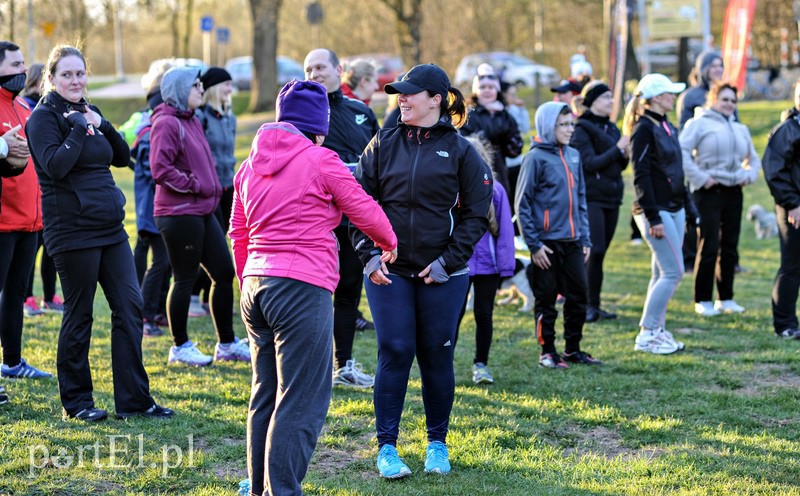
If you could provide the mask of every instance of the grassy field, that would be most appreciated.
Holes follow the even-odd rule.
[[[445,477],[424,475],[425,430],[418,372],[412,371],[398,448],[415,475],[396,483],[379,479],[374,466],[376,448],[370,391],[335,390],[326,425],[304,485],[305,494],[346,496],[387,495],[800,495],[800,343],[775,339],[771,328],[770,292],[778,260],[778,240],[756,241],[751,224],[744,222],[740,246],[741,262],[749,271],[736,277],[736,300],[748,309],[743,315],[700,318],[693,313],[690,276],[684,279],[669,306],[668,326],[688,347],[674,356],[655,356],[632,352],[649,273],[649,249],[628,244],[629,187],[615,241],[607,258],[604,303],[621,318],[585,326],[584,348],[607,363],[603,368],[572,367],[564,372],[537,368],[538,346],[533,334],[533,317],[509,307],[498,307],[490,365],[497,384],[478,388],[470,382],[475,330],[471,316],[465,318],[456,354],[456,398],[448,440],[454,472]],[[233,494],[245,473],[245,426],[250,376],[248,364],[229,364],[197,369],[167,367],[168,336],[144,340],[144,357],[155,399],[179,412],[172,421],[112,420],[93,425],[62,420],[56,380],[3,381],[13,401],[0,409],[0,494],[65,495],[104,494]],[[97,406],[113,410],[108,308],[100,290],[96,303],[91,359]],[[36,365],[53,372],[60,318],[49,315],[25,321],[23,356]],[[741,120],[750,126],[761,154],[768,131],[788,103],[741,105]],[[357,334],[354,355],[371,372],[376,367],[375,331]],[[211,351],[215,340],[209,319],[192,319],[190,333],[204,351]],[[771,208],[772,202],[763,179],[745,190],[745,207],[756,202]],[[132,199],[131,172],[116,171],[118,181]],[[238,154],[246,154],[251,136],[242,136]],[[133,230],[133,201],[128,204],[128,230]],[[236,335],[244,335],[242,323],[235,321]]]

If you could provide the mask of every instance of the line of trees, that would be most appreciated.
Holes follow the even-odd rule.
[[[215,17],[216,25],[230,28],[231,39],[226,51],[228,56],[253,54],[257,81],[275,81],[275,54],[282,54],[301,60],[316,41],[344,56],[362,53],[387,52],[401,54],[407,66],[420,62],[436,62],[452,73],[461,57],[469,53],[498,49],[518,52],[567,73],[569,57],[579,45],[585,46],[587,56],[600,75],[605,55],[603,0],[451,0],[447,2],[414,0],[318,0],[325,13],[321,24],[313,30],[306,18],[307,0],[0,0],[0,37],[14,40],[24,47],[28,45],[28,3],[33,4],[36,59],[43,60],[50,46],[59,42],[81,42],[95,73],[115,73],[113,19],[118,14],[122,25],[125,72],[144,72],[152,59],[171,56],[189,56],[202,58],[203,48],[199,24],[200,16],[209,15]],[[779,58],[779,28],[789,28],[791,33],[797,33],[790,2],[783,0],[759,0],[752,36],[753,53],[765,65],[777,65]],[[273,84],[256,84],[251,105],[253,109],[269,109],[277,95]],[[727,1],[712,0],[712,32],[719,43]]]

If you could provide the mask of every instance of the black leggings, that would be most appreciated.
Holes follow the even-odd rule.
[[[192,287],[201,266],[211,279],[210,306],[212,318],[219,343],[231,343],[234,339],[232,316],[234,267],[225,237],[217,219],[211,214],[204,216],[172,216],[156,217],[155,221],[164,240],[173,270],[173,280],[167,300],[167,314],[175,346],[180,346],[189,340],[187,330],[188,311]]]
[[[51,302],[56,294],[56,287],[57,275],[55,265],[52,259],[48,253],[43,241],[43,231],[38,231],[38,244],[37,251],[40,246],[42,250],[40,265],[40,272],[42,281],[43,299],[47,302]],[[35,268],[35,265],[31,270],[26,297],[33,296]]]
[[[214,213],[223,230],[223,234],[226,235],[228,231],[232,209],[233,197],[234,192],[233,187],[223,189],[220,204]],[[203,294],[203,302],[208,304],[210,291],[211,282],[208,276],[203,271],[199,271],[196,279],[193,284],[192,293],[193,296]]]
[[[488,359],[493,337],[493,313],[496,295],[500,281],[499,274],[469,276],[470,282],[474,289],[473,310],[476,329],[475,333],[476,349],[473,363],[479,363],[488,364]],[[458,320],[457,334],[466,309],[466,298]]]
[[[2,345],[3,363],[13,367],[21,362],[21,340],[23,329],[23,306],[28,280],[34,263],[37,232],[6,232],[0,234],[0,290],[0,341]]]
[[[604,207],[598,204],[588,203],[588,217],[592,246],[587,264],[588,294],[588,306],[600,309],[601,299],[601,292],[604,274],[603,269],[603,264],[606,253],[610,245],[617,226],[619,215],[619,207]]]
[[[134,259],[136,264],[137,276],[141,289],[144,302],[143,311],[143,317],[152,323],[156,314],[165,313],[171,268],[166,247],[161,235],[139,230],[137,243],[134,252]],[[147,252],[152,250],[151,266],[147,266]]]

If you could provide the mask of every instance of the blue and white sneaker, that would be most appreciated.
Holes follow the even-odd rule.
[[[215,346],[214,361],[251,361],[251,355],[248,338],[242,339],[234,337],[234,341],[226,344],[218,343]]]
[[[53,377],[51,373],[40,370],[28,364],[22,357],[20,363],[15,366],[11,367],[5,364],[0,365],[0,375],[5,378],[12,378],[16,379],[23,378],[48,378]]]
[[[243,479],[239,484],[239,489],[237,493],[237,496],[249,496],[250,494],[251,487],[250,480],[248,479]]]
[[[379,451],[377,459],[377,467],[381,477],[392,479],[399,479],[411,475],[411,471],[407,465],[403,462],[394,446],[386,444]]]
[[[188,341],[180,346],[171,346],[169,353],[168,364],[174,364],[179,363],[194,366],[206,366],[211,364],[214,359],[210,356],[206,355],[198,349],[196,343]]]
[[[451,466],[449,460],[449,453],[445,444],[439,441],[434,441],[428,444],[426,451],[426,458],[424,471],[427,473],[436,473],[444,475],[448,474],[451,470]]]

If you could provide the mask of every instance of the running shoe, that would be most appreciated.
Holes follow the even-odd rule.
[[[29,296],[24,302],[23,308],[25,317],[31,317],[41,315],[45,312],[39,307],[34,296]]]
[[[248,338],[242,339],[234,337],[234,341],[230,343],[217,343],[215,347],[214,358],[215,361],[251,361],[251,355]]]
[[[411,475],[411,471],[407,465],[402,460],[399,456],[395,446],[386,444],[380,448],[378,455],[376,464],[381,477],[392,479],[399,479]]]
[[[25,378],[48,378],[53,377],[51,373],[40,370],[28,364],[24,358],[21,358],[20,363],[12,367],[5,364],[0,365],[0,375],[5,378],[12,378],[16,379]]]
[[[483,362],[478,362],[473,364],[472,371],[472,378],[473,382],[477,385],[484,384],[493,384],[494,382],[493,378],[489,369]]]
[[[212,357],[203,353],[198,349],[196,344],[191,341],[188,341],[180,346],[171,346],[170,348],[168,362],[170,364],[182,364],[194,366],[206,366],[211,364],[213,360]]]
[[[426,452],[425,466],[424,471],[427,473],[435,473],[445,475],[451,471],[451,466],[449,460],[449,455],[447,447],[445,444],[439,441],[434,441],[429,443]]]

